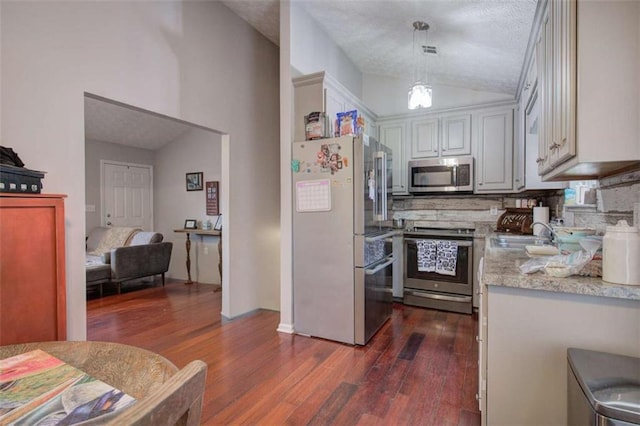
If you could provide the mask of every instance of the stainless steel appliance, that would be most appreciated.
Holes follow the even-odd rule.
[[[294,143],[292,152],[293,190],[293,272],[294,326],[297,333],[353,344],[364,345],[392,314],[392,267],[393,259],[391,238],[395,231],[390,227],[383,226],[384,221],[391,220],[392,196],[392,151],[371,137],[343,137]]]
[[[463,157],[456,157],[432,159],[412,160],[408,162],[409,180],[409,192],[414,193],[461,192],[469,192],[473,191],[473,179],[474,173],[472,156],[467,156]]]
[[[404,303],[411,305],[470,314],[473,308],[472,304],[473,286],[473,229],[447,229],[417,228],[410,232],[404,232],[405,250]],[[448,272],[452,275],[434,270],[420,270],[418,259],[419,257],[418,246],[421,241],[428,242],[448,241],[455,242],[455,268]],[[433,256],[438,256],[436,251]]]
[[[567,352],[568,370],[568,397],[567,402],[568,426],[627,426],[640,424],[640,358],[574,348],[569,348]]]

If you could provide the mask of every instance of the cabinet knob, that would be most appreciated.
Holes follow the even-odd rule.
[[[442,148],[441,151],[443,151],[443,152],[447,150],[446,148]]]
[[[515,179],[516,182],[520,182],[520,179]]]
[[[481,182],[479,182],[478,185],[481,186],[484,184]]]

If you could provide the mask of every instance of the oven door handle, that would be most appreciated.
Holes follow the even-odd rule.
[[[394,262],[394,260],[395,260],[393,256],[389,256],[387,261],[377,266],[376,268],[372,269],[365,269],[365,274],[368,275],[374,275]]]
[[[407,290],[405,290],[405,294],[406,293],[413,296],[430,299],[455,302],[470,302],[473,298],[470,296],[450,296],[439,294],[435,294],[423,292],[418,292]]]
[[[364,242],[371,243],[381,240],[386,239],[395,235],[396,235],[396,231],[393,231],[372,237],[366,237]]]
[[[459,247],[470,247],[474,244],[473,243],[472,241],[455,241],[457,242]],[[411,238],[406,238],[405,236],[404,241],[407,242],[416,242],[421,239]],[[423,239],[426,240],[432,239],[436,240],[439,238],[429,238],[427,237]]]

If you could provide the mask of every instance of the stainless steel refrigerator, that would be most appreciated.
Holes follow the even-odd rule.
[[[392,151],[372,138],[346,136],[340,138],[298,142],[293,144],[292,160],[293,186],[293,277],[294,325],[296,333],[352,344],[364,345],[392,314],[392,268],[393,258],[391,238],[394,232],[390,226],[392,203]]]

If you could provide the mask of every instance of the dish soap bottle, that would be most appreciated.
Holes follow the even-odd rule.
[[[608,226],[603,241],[603,280],[608,282],[621,284],[634,285],[640,285],[640,235],[636,226],[629,226],[626,220],[619,220],[616,226]]]

